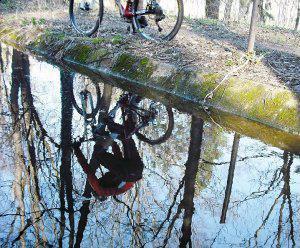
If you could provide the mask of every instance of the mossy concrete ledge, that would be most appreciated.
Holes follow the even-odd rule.
[[[61,62],[73,67],[80,69],[82,73],[93,76],[106,74],[120,79],[131,87],[142,87],[146,90],[151,89],[155,92],[162,91],[170,95],[174,95],[186,101],[190,101],[198,104],[207,110],[205,111],[216,110],[232,114],[298,135],[300,134],[299,109],[299,97],[288,89],[259,83],[259,78],[255,81],[242,81],[237,77],[233,77],[222,83],[214,93],[213,96],[204,102],[205,97],[214,90],[224,76],[215,72],[207,73],[199,71],[194,71],[182,70],[171,65],[159,63],[152,59],[145,57],[138,57],[122,53],[118,53],[118,43],[123,41],[120,37],[114,38],[103,38],[67,37],[62,33],[55,33],[47,30],[31,31],[20,31],[9,28],[4,28],[0,24],[0,41],[13,46],[22,50],[28,50],[53,61],[57,62]],[[110,78],[106,76],[101,78]]]

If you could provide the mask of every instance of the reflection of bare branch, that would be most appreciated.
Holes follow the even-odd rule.
[[[166,217],[161,223],[157,231],[154,236],[152,241],[154,241],[160,232],[166,222],[169,221],[170,217],[172,213],[172,210],[175,205],[177,201],[176,201],[179,194],[184,185],[184,181],[182,180],[179,184],[179,186],[177,190],[174,195],[173,200],[170,206]]]
[[[179,204],[176,212],[172,218],[167,229],[166,237],[163,242],[163,248],[167,245],[168,241],[170,238],[176,221],[179,217],[184,208],[183,224],[181,229],[182,235],[180,239],[180,247],[186,247],[189,243],[190,247],[192,243],[191,238],[192,233],[191,229],[192,219],[194,212],[194,202],[193,202],[195,191],[196,175],[197,175],[200,157],[203,135],[203,127],[204,123],[202,119],[193,116],[192,119],[190,138],[190,143],[189,148],[188,159],[185,166],[186,167],[185,174],[183,179],[184,185],[184,193],[183,198]]]
[[[243,200],[239,201],[235,201],[232,203],[236,204],[236,206],[241,204],[247,201],[259,198],[264,196],[265,195],[266,195],[272,191],[273,191],[278,187],[282,180],[282,176],[281,178],[282,173],[282,169],[279,168],[275,170],[273,177],[269,183],[267,189],[263,190],[257,191],[252,192],[249,196],[245,197]]]
[[[17,68],[22,68],[21,53],[15,50],[13,52],[12,65],[13,63],[12,79],[12,83],[10,97],[10,110],[12,114],[12,119],[14,130],[12,137],[14,142],[14,146],[16,157],[15,179],[14,186],[14,194],[17,199],[20,210],[21,216],[21,229],[25,227],[25,220],[24,216],[25,212],[24,195],[24,186],[25,186],[23,173],[26,173],[25,158],[22,146],[22,139],[21,128],[20,123],[18,119],[19,113],[19,96],[20,82],[19,78],[21,73]],[[22,236],[21,241],[22,247],[26,246],[25,240]]]
[[[257,238],[259,233],[261,230],[266,224],[274,209],[278,202],[280,198],[283,194],[281,193],[280,192],[279,196],[276,197],[267,214],[262,223],[256,231],[254,237]]]
[[[17,215],[18,217],[20,213],[20,209],[18,206],[16,213],[14,214],[14,218],[11,224],[10,225],[10,229],[6,239],[6,242],[4,243],[4,247],[7,247],[7,245],[9,241],[10,237],[12,234],[14,230],[14,225],[17,218]],[[2,216],[1,214],[0,217]]]
[[[274,157],[274,156],[278,157],[280,155],[278,154],[273,152],[269,154],[256,155],[250,156],[248,156],[244,157],[237,160],[237,162],[241,162],[251,159],[259,158],[263,158]],[[221,165],[230,164],[230,161],[226,162],[214,162],[208,161],[204,159],[201,158],[201,162],[211,165]]]
[[[281,235],[282,231],[282,227],[283,211],[286,200],[286,196],[284,194],[283,198],[279,212],[278,228],[277,235],[276,234],[277,238],[277,246],[280,246]]]
[[[293,163],[293,154],[290,154],[290,157],[287,169],[285,173],[284,174],[284,178],[285,186],[284,184],[285,194],[288,199],[289,217],[288,217],[290,224],[290,231],[289,235],[291,238],[294,247],[296,245],[294,235],[294,231],[293,214],[294,216],[293,211],[292,204],[290,186],[290,172],[291,166]]]
[[[220,220],[220,223],[225,223],[226,219],[227,212],[230,200],[234,175],[235,168],[237,157],[238,150],[240,138],[240,135],[236,133],[234,135],[234,139],[232,147],[231,157],[230,166],[229,166],[227,182],[226,187],[224,200],[223,204],[222,213]]]
[[[143,226],[135,221],[134,222],[132,206],[135,200],[132,201],[131,206],[130,206],[123,201],[119,199],[115,196],[112,198],[117,202],[123,204],[127,209],[127,216],[130,222],[130,224],[134,234],[135,234],[134,238],[137,238],[139,247],[143,246],[142,244],[142,240],[138,231],[140,227],[141,229],[145,228]],[[140,211],[134,211],[137,213]],[[136,199],[136,196],[135,197]]]
[[[71,168],[72,142],[72,121],[73,111],[72,106],[71,96],[73,89],[73,76],[69,73],[65,71],[61,71],[61,89],[62,109],[61,113],[62,117],[61,124],[61,165],[60,170],[61,180],[60,199],[63,209],[66,204],[64,198],[66,193],[66,197],[69,214],[70,232],[69,243],[69,247],[73,247],[74,241],[75,229],[74,225],[73,186],[73,182]],[[60,228],[61,230],[60,239],[59,241],[62,246],[62,240],[64,231],[64,227],[62,224]],[[63,210],[61,213],[61,220],[64,224],[65,218]]]
[[[164,248],[167,244],[169,239],[170,239],[174,225],[176,221],[179,217],[181,213],[183,206],[182,202],[178,205],[177,210],[170,222],[169,227],[168,225],[166,236],[163,242],[163,246]]]
[[[273,240],[273,245],[277,239],[277,247],[281,246],[281,242],[283,217],[284,209],[286,202],[288,202],[289,215],[287,220],[290,224],[290,229],[289,236],[291,239],[293,246],[295,246],[294,230],[293,217],[293,212],[291,199],[290,182],[290,172],[291,166],[293,162],[293,154],[289,154],[288,152],[284,152],[283,157],[284,162],[282,167],[280,173],[276,172],[271,182],[271,185],[274,185],[274,179],[278,180],[279,176],[278,175],[282,174],[280,181],[276,184],[279,185],[283,180],[284,184],[279,194],[275,199],[262,223],[255,232],[254,237],[256,245],[257,247],[258,243],[257,239],[260,231],[264,228],[281,197],[283,198],[279,210],[279,217],[278,222],[277,233],[275,233],[275,237]],[[247,241],[250,247],[252,237]],[[271,236],[265,241],[266,245]],[[271,191],[269,189],[266,194],[262,194],[265,195]]]

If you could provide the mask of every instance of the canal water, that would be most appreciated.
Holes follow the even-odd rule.
[[[165,106],[157,102],[130,94],[105,82],[93,80],[62,67],[57,67],[25,54],[1,44],[0,55],[1,82],[0,112],[0,247],[197,247],[300,247],[300,158],[295,149],[282,149],[266,144],[266,139],[261,140],[248,137],[242,132],[236,133],[219,125],[212,119],[201,119],[201,115],[193,115],[178,111],[175,106]],[[108,114],[119,103],[114,119]],[[146,113],[154,113],[154,117],[145,120]],[[137,129],[138,122],[144,122],[143,128]],[[267,136],[275,135],[271,128]],[[277,147],[285,147],[282,140]],[[122,100],[127,99],[127,106]]]

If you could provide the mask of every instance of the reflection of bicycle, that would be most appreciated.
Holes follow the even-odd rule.
[[[141,140],[147,143],[154,145],[163,143],[171,136],[174,125],[174,118],[172,109],[152,100],[144,99],[134,94],[128,93],[124,93],[117,102],[115,106],[107,113],[100,111],[101,107],[101,93],[98,84],[91,84],[95,86],[97,94],[96,100],[96,104],[94,104],[93,96],[90,91],[86,89],[80,92],[79,97],[75,98],[73,93],[73,104],[78,113],[84,117],[86,123],[92,125],[94,139],[101,137],[107,128],[111,132],[121,133],[117,130],[111,130],[115,127],[119,125],[121,130],[131,130],[122,134],[122,138],[127,139],[131,138],[135,134]],[[123,128],[128,121],[129,117],[132,127]],[[98,122],[97,126],[95,121],[97,113],[99,113]],[[79,100],[81,104],[76,103]]]
[[[114,0],[119,10],[121,17],[125,19],[125,21],[131,23],[134,31],[141,35],[143,37],[150,40],[170,40],[174,38],[180,29],[184,15],[183,4],[183,0],[149,0],[145,1],[133,0],[127,0],[125,8],[122,4],[120,0]],[[104,11],[103,0],[91,0],[87,1],[79,0],[70,0],[69,10],[70,14],[70,18],[73,26],[78,32],[88,36],[93,35],[98,29],[102,21]],[[142,3],[141,2],[145,2],[142,7],[137,5]]]
[[[171,136],[174,125],[174,120],[172,108],[163,106],[162,104],[149,100],[141,98],[134,94],[126,93],[121,96],[116,105],[109,113],[106,119],[106,123],[104,123],[109,125],[109,122],[114,122],[118,121],[117,117],[120,110],[121,121],[121,125],[125,125],[127,119],[131,118],[134,125],[129,133],[124,134],[126,139],[130,138],[134,134],[141,140],[150,144],[160,144],[164,142]]]

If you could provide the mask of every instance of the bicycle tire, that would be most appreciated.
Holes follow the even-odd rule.
[[[175,25],[171,32],[169,34],[162,38],[162,40],[169,41],[173,39],[178,33],[181,27],[184,17],[184,9],[183,0],[177,0],[178,6],[178,11],[177,20]],[[149,35],[144,34],[143,29],[140,25],[138,21],[137,16],[135,13],[135,11],[137,8],[137,1],[134,1],[133,3],[134,15],[132,20],[133,24],[134,27],[137,33],[143,38],[148,39],[146,40],[158,41],[158,40],[148,36]],[[168,0],[164,0],[166,1]]]
[[[99,28],[103,18],[104,9],[103,0],[99,0],[99,9],[98,18],[94,26],[94,27],[87,31],[82,30],[78,27],[74,13],[74,0],[70,0],[69,7],[69,14],[71,23],[73,27],[77,32],[89,37],[93,35]]]
[[[156,139],[151,139],[146,137],[146,135],[142,134],[139,132],[136,133],[137,138],[142,141],[152,145],[157,145],[161,144],[165,142],[169,139],[172,134],[174,127],[174,115],[173,111],[171,107],[167,107],[168,121],[168,127],[165,133],[160,137]]]
[[[102,101],[101,101],[102,99],[100,87],[96,82],[95,84],[97,96],[97,102],[96,106],[92,111],[91,113],[86,113],[86,118],[91,119],[89,118],[94,118],[97,114],[101,106]],[[83,110],[79,107],[76,101],[74,94],[74,93],[72,90],[71,96],[72,100],[71,98],[74,107],[79,114],[83,116],[84,114]]]

